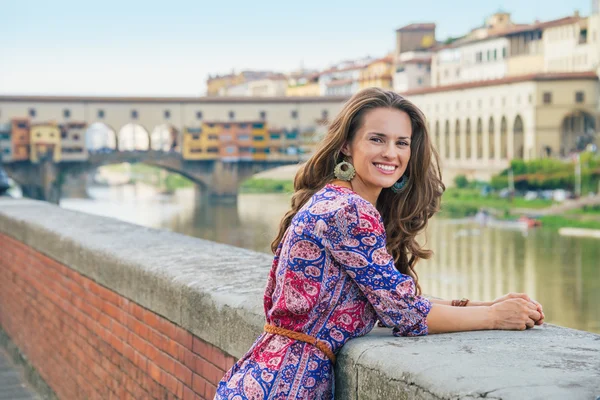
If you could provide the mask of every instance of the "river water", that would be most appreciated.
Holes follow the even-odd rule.
[[[436,252],[434,258],[420,263],[417,268],[421,285],[425,293],[444,298],[466,298],[482,300],[491,300],[508,292],[525,292],[543,304],[547,322],[578,329],[600,333],[600,239],[563,237],[554,232],[543,229],[524,231],[514,228],[499,228],[481,227],[471,222],[433,218],[426,234],[428,246]],[[182,189],[171,195],[160,194],[153,187],[138,184],[119,186],[89,188],[90,199],[61,199],[61,207],[115,218],[145,226],[166,229],[185,234],[270,254],[270,244],[276,233],[280,219],[289,207],[290,195],[270,194],[241,194],[236,205],[197,205],[193,189]]]

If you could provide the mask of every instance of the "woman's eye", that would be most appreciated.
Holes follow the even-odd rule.
[[[378,137],[375,137],[371,138],[371,140],[378,143],[382,143],[384,141],[380,138]]]
[[[409,143],[402,141],[403,142],[398,142],[398,145],[403,146],[408,146],[409,144]]]

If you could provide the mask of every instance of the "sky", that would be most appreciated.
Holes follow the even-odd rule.
[[[300,67],[321,69],[343,60],[367,56],[381,57],[395,48],[395,29],[414,22],[436,22],[436,39],[462,35],[483,23],[486,17],[501,9],[510,12],[514,23],[530,23],[537,19],[544,21],[571,15],[576,9],[583,15],[590,15],[592,0],[452,0],[408,1],[368,0],[238,1],[173,0],[167,1],[110,0],[98,1],[66,0],[0,0],[0,94],[155,96],[204,96],[207,75],[249,69],[274,70],[287,73]]]

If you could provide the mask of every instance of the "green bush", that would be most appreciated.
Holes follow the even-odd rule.
[[[469,182],[465,175],[458,175],[454,178],[454,182],[457,188],[466,188],[469,186]]]
[[[252,178],[242,183],[240,187],[240,191],[247,193],[292,193],[294,188],[293,187],[293,181],[289,180],[265,179],[258,179]]]

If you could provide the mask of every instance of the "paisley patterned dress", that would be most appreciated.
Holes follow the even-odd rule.
[[[327,343],[335,354],[348,340],[367,334],[379,318],[385,326],[392,327],[395,336],[427,335],[426,317],[432,305],[426,298],[415,295],[415,287],[413,279],[396,271],[392,258],[386,249],[386,235],[381,216],[374,206],[350,189],[329,183],[314,195],[295,216],[275,254],[264,297],[264,306],[267,323],[311,335]],[[333,363],[313,345],[268,333],[263,333],[244,356],[228,371],[219,384],[215,399],[239,400],[244,399],[333,399]]]

